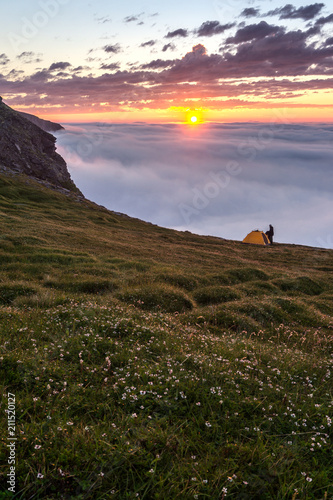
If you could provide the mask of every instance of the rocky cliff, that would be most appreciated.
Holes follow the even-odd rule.
[[[8,106],[0,99],[0,167],[2,171],[8,172],[25,174],[38,180],[46,182],[57,188],[64,188],[70,191],[81,194],[71,178],[65,161],[56,151],[56,138]]]
[[[64,127],[59,124],[46,120],[44,120],[34,115],[22,112],[19,112],[20,115],[27,119],[31,122],[38,126],[43,130],[47,132],[55,132],[60,130],[64,130]]]

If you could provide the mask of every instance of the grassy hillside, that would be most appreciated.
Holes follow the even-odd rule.
[[[0,176],[0,267],[0,381],[2,393],[0,498],[45,499],[137,499],[333,499],[330,445],[332,401],[333,251],[281,244],[260,248],[222,239],[172,231],[105,210],[92,203],[51,191],[24,178]],[[16,497],[7,491],[8,458],[6,409],[8,392],[16,395]]]

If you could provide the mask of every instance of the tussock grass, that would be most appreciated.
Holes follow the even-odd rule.
[[[254,296],[263,297],[269,295],[275,295],[280,294],[280,290],[276,286],[269,282],[265,282],[255,280],[245,285],[238,288],[245,296],[250,296],[250,297]]]
[[[50,308],[50,307],[64,304],[68,302],[67,296],[52,292],[54,291],[41,289],[41,290],[34,294],[26,295],[17,297],[13,302],[13,306],[20,308]]]
[[[210,286],[212,287],[208,287],[200,288],[196,289],[194,293],[194,297],[196,301],[199,305],[217,304],[230,301],[236,300],[240,296],[235,291],[227,287]]]
[[[143,286],[138,289],[130,289],[117,294],[117,298],[123,301],[145,310],[152,311],[159,311],[168,313],[183,312],[193,308],[193,302],[181,291],[168,286],[154,285],[152,286]]]
[[[194,276],[182,274],[176,271],[165,270],[160,272],[156,274],[156,280],[157,280],[163,283],[167,283],[173,286],[185,289],[185,290],[190,291],[194,290],[198,285],[198,278]]]
[[[164,499],[225,499],[327,500],[333,497],[331,460],[333,283],[329,270],[333,268],[333,251],[277,244],[266,250],[216,238],[175,232],[107,211],[91,203],[68,198],[21,178],[0,178],[0,213],[2,217],[2,234],[0,238],[0,382],[4,412],[8,392],[16,394],[17,486],[16,499]],[[7,422],[4,413],[0,423],[3,459],[0,464],[0,498],[15,498],[7,493]]]
[[[12,304],[17,297],[33,295],[36,291],[35,289],[25,284],[0,284],[0,304],[4,305],[8,305]]]
[[[274,284],[282,290],[286,292],[297,292],[302,293],[308,295],[320,295],[324,291],[324,287],[321,284],[306,276],[302,276],[294,279],[282,279],[274,280]]]
[[[109,293],[117,289],[118,285],[112,281],[100,279],[89,279],[79,280],[74,277],[73,280],[67,279],[63,281],[59,281],[50,279],[44,280],[44,285],[47,287],[53,288],[64,291],[77,293],[94,294],[98,294]]]
[[[247,282],[253,280],[268,280],[269,278],[266,272],[263,272],[265,271],[254,268],[248,268],[246,267],[242,269],[233,269],[229,270],[227,274],[230,278],[232,282],[236,283],[240,283]]]
[[[278,325],[287,321],[288,317],[284,310],[281,307],[272,305],[271,303],[265,303],[255,304],[251,302],[249,303],[245,303],[237,307],[237,311],[258,322],[262,326],[269,327],[273,324]]]

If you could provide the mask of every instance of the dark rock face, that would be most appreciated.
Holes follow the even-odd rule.
[[[34,115],[22,112],[19,112],[20,115],[27,119],[31,122],[38,126],[43,130],[47,132],[55,132],[60,130],[64,130],[64,127],[63,127],[59,124],[46,120],[44,120]]]
[[[77,193],[81,194],[71,179],[66,163],[62,157],[56,151],[56,138],[33,123],[20,114],[3,103],[1,98],[0,103],[0,165],[2,169],[16,173],[21,173],[49,183],[55,187],[64,188]]]

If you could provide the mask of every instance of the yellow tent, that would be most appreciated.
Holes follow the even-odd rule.
[[[267,245],[271,244],[267,236],[264,232],[257,230],[255,230],[251,232],[243,239],[243,243],[253,244],[260,245]]]

